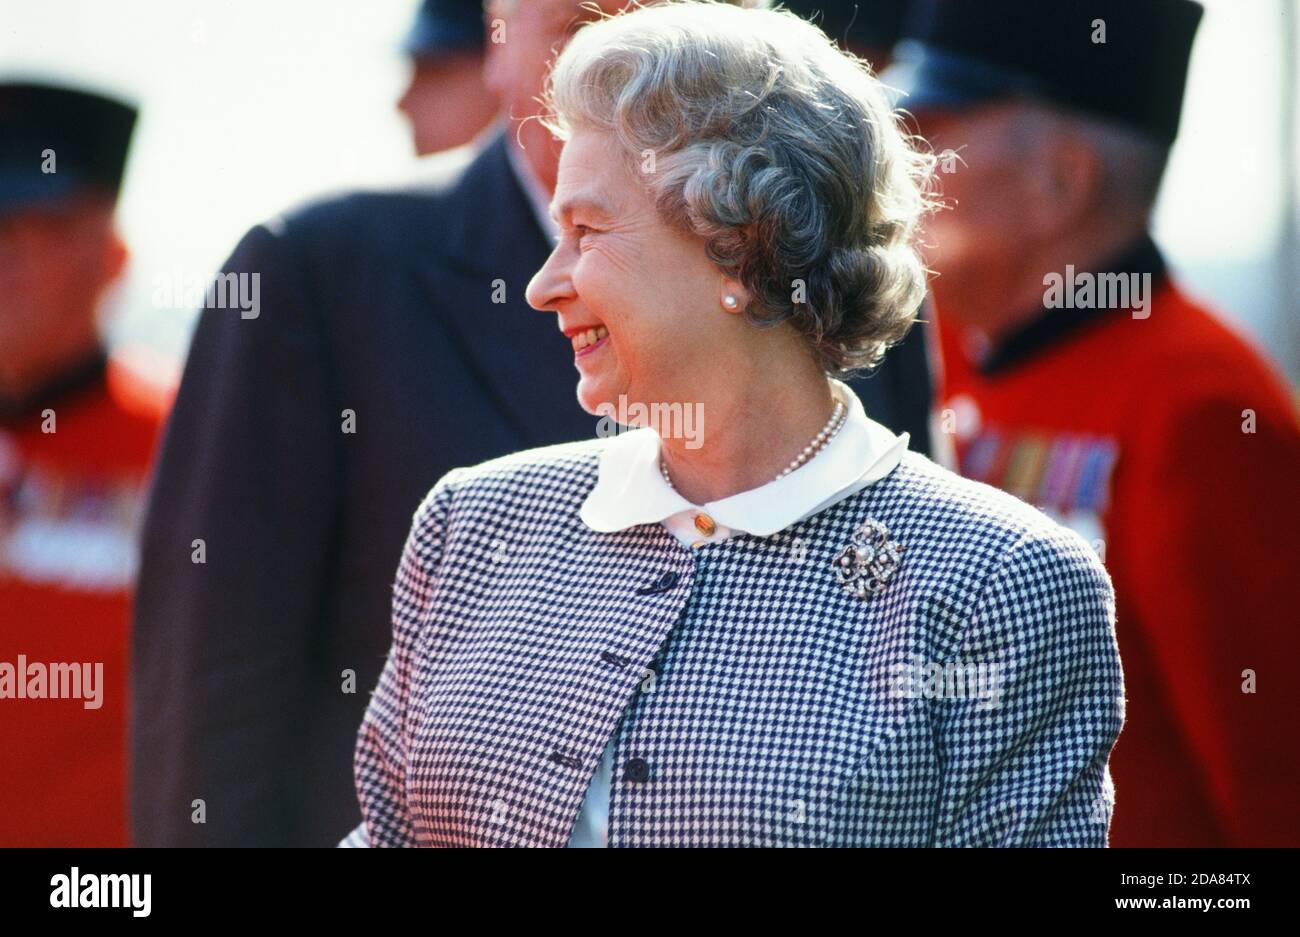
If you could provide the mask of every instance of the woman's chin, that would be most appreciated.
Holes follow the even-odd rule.
[[[579,380],[577,387],[577,400],[584,411],[593,416],[600,416],[608,412],[609,408],[617,406],[617,395],[608,385],[607,380],[583,375]]]

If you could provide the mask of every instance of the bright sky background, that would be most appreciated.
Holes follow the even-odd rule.
[[[153,277],[166,272],[208,278],[249,226],[309,197],[345,186],[383,184],[416,168],[404,122],[394,107],[407,73],[397,47],[417,4],[412,0],[0,0],[0,66],[4,73],[54,77],[116,91],[137,100],[143,109],[119,214],[135,260],[121,300],[120,334],[142,337],[175,354],[183,349],[193,318],[191,310],[158,311],[149,307]],[[1156,234],[1183,282],[1268,349],[1300,381],[1300,310],[1295,205],[1287,206],[1287,172],[1300,173],[1297,140],[1284,149],[1282,117],[1286,92],[1294,103],[1298,63],[1284,59],[1288,34],[1293,51],[1300,43],[1297,0],[1204,0],[1208,12],[1197,41],[1181,135],[1157,214]],[[1289,213],[1292,240],[1283,239]]]

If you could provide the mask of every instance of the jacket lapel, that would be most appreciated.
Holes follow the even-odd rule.
[[[437,224],[450,226],[449,251],[424,269],[425,286],[451,331],[459,338],[466,361],[479,377],[481,386],[493,397],[525,445],[533,446],[590,436],[595,421],[578,406],[575,395],[576,379],[570,348],[558,330],[554,314],[534,311],[523,298],[528,282],[550,254],[550,246],[508,161],[506,133],[499,131],[473,160],[449,195]]]

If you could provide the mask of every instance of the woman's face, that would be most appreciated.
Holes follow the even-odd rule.
[[[558,327],[572,342],[579,376],[578,400],[587,412],[595,414],[603,403],[617,407],[620,395],[626,395],[628,403],[689,403],[701,397],[710,378],[716,380],[741,317],[727,314],[721,306],[722,273],[706,258],[702,239],[673,231],[659,219],[644,187],[619,157],[614,138],[601,130],[579,129],[567,140],[561,155],[552,211],[562,229],[559,244],[528,286],[526,299],[537,310],[558,312]],[[609,333],[591,346],[579,334],[590,330]]]

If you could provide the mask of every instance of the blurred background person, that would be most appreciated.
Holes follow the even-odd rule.
[[[357,731],[390,643],[391,588],[411,517],[432,483],[453,468],[535,446],[593,437],[599,424],[576,403],[570,342],[524,301],[524,288],[555,243],[548,208],[558,150],[534,120],[547,62],[587,17],[621,8],[612,0],[593,11],[572,0],[488,3],[487,24],[502,41],[487,43],[485,79],[502,104],[503,120],[481,143],[432,157],[418,187],[326,197],[251,229],[221,271],[261,285],[258,316],[212,306],[203,310],[166,435],[147,514],[134,637],[132,727],[132,826],[137,845],[332,846],[361,821],[351,771]]]
[[[101,337],[101,314],[111,305],[129,253],[115,225],[115,208],[137,115],[133,106],[97,93],[37,82],[0,81],[0,662],[13,669],[11,685],[3,689],[0,747],[5,759],[4,802],[0,807],[0,846],[126,846],[126,713],[129,601],[137,564],[136,535],[144,498],[147,469],[165,403],[122,362],[109,357]],[[56,688],[29,683],[29,664],[43,670],[57,664],[82,665],[81,699],[49,698]]]
[[[1266,358],[1178,287],[1148,231],[1152,208],[1179,125],[1189,56],[1203,9],[1189,0],[922,0],[884,80],[908,93],[902,99],[939,156],[954,161],[942,178],[947,209],[932,221],[930,262],[944,359],[943,418],[956,438],[961,471],[1035,504],[1093,540],[1114,579],[1128,702],[1128,719],[1111,761],[1117,796],[1110,844],[1117,846],[1272,846],[1300,844],[1295,792],[1300,782],[1300,687],[1288,662],[1299,652],[1293,597],[1300,525],[1300,431],[1290,390]]]
[[[410,124],[416,154],[424,156],[470,142],[497,117],[499,106],[494,94],[483,84],[484,26],[481,0],[423,0],[402,48],[411,63],[411,78],[397,105]]]

